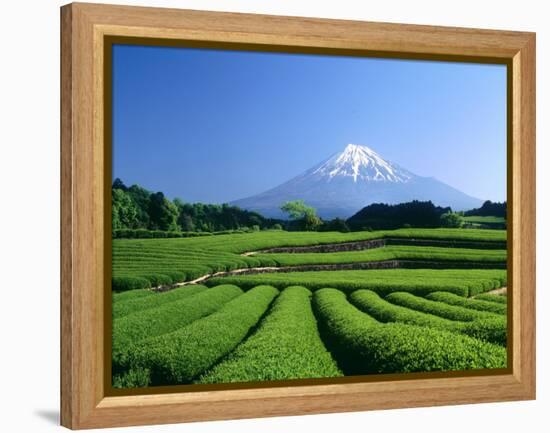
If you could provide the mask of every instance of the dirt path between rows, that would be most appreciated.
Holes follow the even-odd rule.
[[[486,292],[485,292],[486,294],[503,295],[507,295],[507,287],[503,287],[496,289]]]
[[[348,263],[324,264],[314,264],[276,267],[260,267],[242,268],[229,271],[222,271],[204,275],[193,280],[178,283],[168,286],[161,286],[151,289],[154,291],[161,292],[188,285],[204,283],[207,280],[216,277],[222,277],[240,275],[248,275],[266,273],[282,273],[299,272],[322,271],[355,270],[384,269],[459,269],[469,268],[473,265],[477,268],[505,268],[507,263],[497,264],[490,264],[479,262],[448,262],[426,261],[404,260],[385,260],[383,261],[375,261]]]
[[[317,271],[352,270],[381,269],[396,269],[400,268],[417,269],[421,268],[432,269],[446,269],[450,268],[461,269],[472,267],[481,268],[506,268],[506,263],[461,262],[443,261],[439,262],[433,261],[407,260],[386,260],[382,261],[375,261],[348,263],[324,264],[314,264],[273,267],[260,267],[244,268],[207,274],[193,280],[178,283],[167,286],[154,287],[150,290],[161,292],[188,285],[202,283],[211,278],[228,276],[267,273]],[[401,238],[384,238],[358,241],[305,246],[279,247],[241,253],[241,256],[251,256],[261,253],[322,253],[354,251],[385,247],[387,245],[409,245],[432,246],[442,246],[462,248],[505,248],[501,242],[481,242],[473,241]]]

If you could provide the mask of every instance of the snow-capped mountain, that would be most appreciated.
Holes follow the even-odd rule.
[[[482,200],[469,196],[454,188],[434,178],[418,176],[407,170],[383,158],[373,150],[366,146],[353,144],[348,144],[343,151],[336,154],[298,176],[274,188],[254,196],[238,200],[231,203],[242,208],[259,212],[264,216],[280,218],[285,217],[279,207],[286,201],[301,199],[317,209],[319,215],[324,218],[349,217],[364,207],[372,203],[382,203],[393,204],[417,200],[430,200],[436,205],[450,207],[454,210],[463,210],[478,207],[482,204]]]
[[[383,159],[374,151],[366,146],[352,144],[348,144],[343,152],[334,155],[314,170],[312,174],[317,174],[323,176],[328,176],[329,180],[337,176],[352,177],[354,182],[361,181],[374,181],[407,182],[412,178],[413,174]]]

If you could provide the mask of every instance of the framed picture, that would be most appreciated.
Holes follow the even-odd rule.
[[[71,3],[61,8],[61,178],[62,205],[61,236],[61,407],[62,425],[73,429],[531,399],[535,399],[535,35],[531,33]]]

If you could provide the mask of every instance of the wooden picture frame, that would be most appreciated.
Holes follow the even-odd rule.
[[[61,425],[74,429],[321,413],[535,399],[535,33],[257,15],[74,3],[61,7],[61,415]],[[106,379],[105,354],[109,347],[105,337],[105,288],[110,282],[106,276],[110,264],[104,246],[111,229],[105,200],[110,194],[105,185],[106,166],[111,157],[105,150],[104,118],[110,115],[110,107],[104,106],[106,39],[116,37],[128,37],[161,40],[167,44],[183,41],[201,46],[231,44],[273,51],[312,53],[344,53],[366,56],[506,63],[509,69],[508,122],[508,185],[509,221],[508,226],[510,309],[509,370],[489,375],[412,375],[396,380],[385,378],[358,382],[268,386],[142,395],[109,395]]]

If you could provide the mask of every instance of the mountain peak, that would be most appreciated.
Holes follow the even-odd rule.
[[[365,145],[363,145],[350,143],[348,144],[347,144],[344,150],[344,153],[357,152],[365,152],[375,154],[377,153],[372,149]]]
[[[267,217],[286,218],[280,208],[285,202],[293,200],[302,200],[317,210],[319,216],[326,219],[337,217],[348,218],[369,204],[378,203],[396,204],[415,200],[426,201],[430,200],[436,205],[444,207],[450,206],[455,210],[463,210],[481,206],[482,201],[467,195],[436,179],[418,176],[387,160],[367,146],[356,144],[347,144],[344,149],[302,173],[285,182],[259,194],[231,202],[236,206],[257,212]]]
[[[349,143],[343,151],[334,155],[314,170],[313,174],[327,176],[328,180],[338,177],[352,177],[355,183],[359,180],[367,181],[386,182],[396,182],[401,183],[408,182],[413,176],[413,174],[388,161],[384,160],[381,156],[369,147],[362,145]]]

